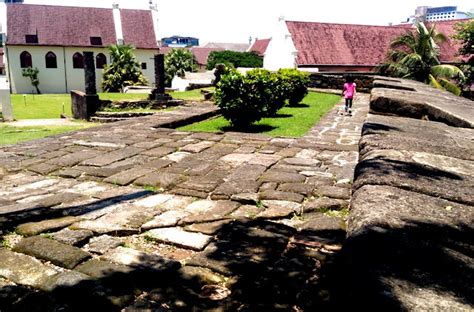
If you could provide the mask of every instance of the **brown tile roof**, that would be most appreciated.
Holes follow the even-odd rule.
[[[25,35],[38,35],[38,45],[70,46],[91,47],[90,37],[101,37],[103,47],[117,43],[112,9],[83,7],[76,7],[22,4],[11,4],[7,6],[8,34],[7,44],[14,45],[27,45],[25,41]],[[125,42],[139,48],[157,48],[151,12],[147,10],[133,10],[121,9],[122,28]]]
[[[225,49],[217,48],[210,48],[198,47],[194,47],[190,49],[194,56],[198,64],[202,65],[206,65],[209,54],[214,51],[222,51]]]
[[[287,25],[298,53],[297,61],[298,65],[377,65],[384,61],[390,42],[394,38],[407,31],[406,28],[400,27],[371,26],[361,25],[339,24],[306,22],[300,22],[286,21]]]
[[[454,25],[463,20],[451,20],[449,21],[439,21],[434,23],[437,32],[442,33],[447,37],[447,41],[440,44],[440,56],[439,58],[441,62],[457,62],[461,59],[458,53],[460,47],[460,43],[451,38],[456,32]]]
[[[249,45],[244,43],[227,43],[213,42],[209,42],[202,47],[207,48],[215,48],[239,52],[244,52],[248,50]]]
[[[7,6],[7,34],[8,32],[7,44],[14,45],[26,45],[25,40],[25,35],[38,35],[38,45],[74,46],[90,47],[90,37],[97,36],[102,38],[102,44],[105,46],[116,43],[116,37],[112,9],[77,7],[54,6],[40,5],[16,4],[11,4]]]
[[[410,25],[390,26],[378,26],[343,24],[286,21],[287,25],[298,53],[297,60],[298,65],[364,65],[375,66],[385,61],[386,56],[389,49],[390,41],[412,29]],[[454,61],[458,47],[450,40],[440,45],[440,60],[444,62],[450,61]],[[437,22],[437,30],[444,33],[449,37],[453,32],[453,28],[454,22]]]
[[[135,10],[121,9],[120,12],[121,13],[122,29],[123,34],[125,43],[129,43],[133,45],[137,48],[143,48],[156,49],[157,45],[155,36],[152,16],[151,11],[147,10]]]
[[[263,56],[269,44],[271,39],[256,39],[252,46],[249,50],[250,51],[256,52],[258,55]]]

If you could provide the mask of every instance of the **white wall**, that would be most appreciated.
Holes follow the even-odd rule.
[[[277,70],[281,68],[294,68],[297,66],[296,61],[297,51],[283,17],[280,17],[277,26],[264,55],[264,68],[270,70]]]
[[[39,88],[42,93],[68,93],[72,90],[79,90],[84,91],[85,85],[84,70],[73,68],[72,63],[72,56],[77,52],[90,51],[94,52],[94,57],[99,53],[105,54],[107,59],[107,63],[111,62],[106,48],[82,48],[66,47],[26,46],[8,46],[8,63],[11,81],[12,93],[33,93],[34,89],[29,79],[22,76],[22,70],[20,66],[20,54],[24,51],[28,51],[32,56],[33,67],[39,68]],[[138,61],[147,63],[147,69],[142,71],[151,85],[154,75],[153,56],[156,50],[135,50],[134,52]],[[57,68],[46,68],[45,59],[45,55],[50,51],[55,52],[57,59]],[[96,69],[96,81],[98,93],[101,91],[100,84],[102,80],[102,69]]]

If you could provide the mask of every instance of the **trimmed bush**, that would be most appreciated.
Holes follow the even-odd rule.
[[[250,100],[249,92],[250,88],[245,77],[236,70],[232,69],[222,76],[217,86],[215,95],[216,103],[221,110],[223,117],[229,121],[234,128],[244,128],[257,121],[262,118],[262,108],[255,104],[255,102]]]
[[[295,69],[280,69],[277,73],[279,77],[282,82],[285,96],[289,101],[289,106],[294,106],[301,102],[308,93],[308,86],[310,82],[309,73],[299,71]]]
[[[217,85],[215,94],[216,102],[222,112],[223,117],[229,121],[234,128],[244,128],[259,120],[263,117],[274,116],[284,106],[287,99],[294,105],[300,102],[307,93],[307,85],[309,81],[308,75],[295,70],[282,70],[276,73],[263,69],[255,69],[250,71],[244,76],[234,69],[226,69]]]

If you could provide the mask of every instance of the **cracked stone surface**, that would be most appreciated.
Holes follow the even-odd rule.
[[[19,301],[29,305],[41,302],[41,310],[78,308],[108,311],[141,309],[182,311],[197,310],[290,310],[296,306],[324,305],[324,295],[312,296],[309,290],[323,294],[328,287],[319,285],[324,274],[321,268],[337,253],[326,249],[329,235],[335,228],[319,220],[328,212],[344,212],[349,203],[350,186],[357,161],[358,137],[368,110],[368,95],[362,93],[354,104],[353,117],[339,115],[338,105],[302,138],[272,138],[261,134],[239,133],[191,133],[163,127],[186,118],[216,110],[207,104],[179,108],[165,113],[101,126],[43,139],[0,148],[0,231],[5,243],[0,248],[0,299],[5,293],[9,300],[0,301],[0,310],[14,310]],[[344,236],[332,235],[331,245],[334,250],[344,241]],[[320,240],[319,244],[307,244],[311,240]],[[334,219],[344,222],[344,214]]]

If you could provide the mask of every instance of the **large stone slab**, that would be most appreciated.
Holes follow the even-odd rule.
[[[388,186],[377,186],[367,185],[357,190],[353,196],[348,224],[348,240],[343,250],[343,258],[341,274],[345,281],[344,285],[338,285],[338,289],[346,300],[351,300],[351,306],[391,309],[399,309],[403,307],[410,310],[416,310],[428,307],[433,310],[469,310],[468,306],[472,296],[471,282],[474,277],[472,269],[473,257],[471,251],[473,247],[472,238],[474,234],[474,207],[422,194]]]
[[[22,254],[3,249],[0,249],[0,275],[18,284],[26,285],[35,287],[39,287],[50,277],[57,274],[57,271],[43,264],[38,260],[32,257]]]
[[[24,238],[14,247],[14,251],[26,254],[35,257],[49,261],[56,265],[70,269],[74,268],[78,264],[90,257],[90,254],[78,248],[58,242],[57,241],[39,236],[33,236],[35,237]]]
[[[400,151],[392,150],[383,150],[379,151],[374,151],[366,154],[356,167],[354,187],[356,189],[364,185],[383,185],[394,186],[462,203],[474,204],[474,162],[455,158],[421,152]]]
[[[381,114],[390,114],[409,117],[419,119],[426,117],[430,120],[435,121],[440,121],[449,125],[459,127],[474,128],[474,115],[472,112],[472,101],[449,93],[440,91],[428,86],[416,85],[416,91],[400,90],[381,88],[376,88],[371,91],[370,107],[371,111]]]
[[[158,255],[136,250],[131,248],[120,247],[111,250],[102,256],[102,258],[115,263],[128,266],[137,269],[151,269],[157,271],[177,270],[180,266],[179,262],[174,261],[166,259]]]
[[[210,242],[212,238],[211,236],[200,233],[189,232],[185,231],[182,228],[176,227],[174,228],[170,228],[154,229],[147,232],[146,233],[147,236],[152,239],[182,247],[200,251],[204,249]]]
[[[55,219],[46,220],[44,221],[27,223],[19,225],[16,229],[16,232],[24,236],[31,236],[39,234],[44,232],[51,231],[64,228],[80,220],[79,217],[68,216],[66,217]]]
[[[94,233],[92,231],[84,230],[72,230],[68,228],[65,228],[60,231],[51,234],[51,237],[56,240],[62,243],[75,246],[80,245],[86,241],[93,236]]]
[[[361,156],[373,150],[380,149],[406,150],[431,153],[451,157],[469,160],[474,160],[474,130],[465,128],[451,127],[439,122],[429,122],[421,120],[400,117],[396,118],[387,116],[369,115],[364,124],[362,132],[363,136],[360,142]]]

